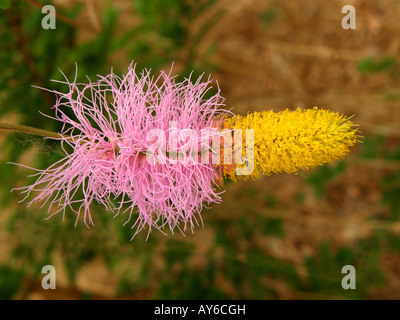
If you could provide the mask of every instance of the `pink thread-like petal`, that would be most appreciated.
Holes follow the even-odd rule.
[[[65,154],[64,158],[46,169],[37,171],[38,178],[35,183],[23,189],[27,196],[33,191],[36,196],[27,204],[40,203],[49,205],[48,212],[50,216],[62,211],[64,216],[67,209],[72,210],[88,225],[94,225],[89,208],[93,201],[101,204],[116,215],[126,212],[130,219],[135,217],[132,227],[138,232],[147,227],[150,234],[152,226],[159,230],[166,227],[184,232],[202,223],[200,212],[205,204],[217,203],[221,201],[220,195],[216,190],[216,183],[221,177],[221,172],[211,163],[199,163],[200,156],[195,156],[186,161],[168,162],[168,152],[184,152],[188,149],[192,150],[211,149],[207,142],[211,143],[213,135],[218,134],[222,122],[220,119],[229,112],[219,108],[224,104],[219,92],[206,100],[205,95],[209,88],[211,80],[201,82],[200,78],[193,84],[190,78],[180,83],[176,83],[174,78],[163,72],[155,80],[147,70],[139,76],[135,73],[135,68],[131,64],[126,75],[121,78],[112,73],[106,76],[100,76],[97,82],[82,84],[66,81],[58,81],[68,85],[69,89],[67,93],[51,91],[57,95],[54,118],[63,123],[61,140]],[[161,150],[155,157],[160,163],[150,163],[146,158],[146,153],[154,142],[145,140],[150,130],[157,129],[164,131],[166,143],[174,137],[170,123],[175,123],[178,134],[185,131],[197,133],[167,150]]]

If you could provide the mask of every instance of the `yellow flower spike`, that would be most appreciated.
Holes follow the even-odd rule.
[[[233,151],[239,152],[239,159],[235,156],[232,164],[221,163],[223,175],[235,181],[242,179],[246,180],[250,178],[254,179],[266,175],[283,172],[292,173],[310,169],[342,158],[349,153],[350,149],[360,138],[358,130],[349,118],[334,112],[315,107],[311,109],[298,109],[294,111],[288,110],[276,113],[272,111],[255,112],[244,116],[231,117],[224,120],[223,129],[241,129],[242,137],[242,143],[240,143],[240,135],[234,143]],[[238,174],[238,170],[247,168],[248,172]]]

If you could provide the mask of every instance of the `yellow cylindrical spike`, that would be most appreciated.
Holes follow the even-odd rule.
[[[241,164],[221,164],[224,176],[235,181],[243,179],[256,178],[273,173],[285,172],[290,173],[306,170],[343,158],[360,137],[358,130],[349,118],[334,112],[333,111],[316,108],[303,110],[299,108],[295,111],[287,110],[280,112],[267,111],[250,113],[246,116],[241,116],[226,118],[223,124],[223,129],[241,129],[243,148],[239,149],[242,157]],[[246,165],[252,167],[248,174],[237,175],[237,168],[242,168]],[[247,149],[246,146],[246,135],[250,135],[247,139]],[[234,149],[238,149],[236,140]],[[249,131],[245,129],[253,129]]]

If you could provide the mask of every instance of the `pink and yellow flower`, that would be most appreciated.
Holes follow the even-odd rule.
[[[312,168],[344,157],[359,138],[358,131],[347,117],[331,111],[316,108],[305,110],[253,113],[244,117],[235,115],[221,108],[224,100],[218,92],[206,99],[211,80],[203,82],[199,79],[193,83],[190,78],[180,83],[175,82],[175,78],[163,72],[155,80],[147,70],[139,76],[135,72],[135,68],[130,66],[127,74],[121,78],[112,73],[87,84],[65,81],[69,88],[67,93],[51,91],[56,94],[55,118],[64,125],[58,138],[50,137],[61,141],[65,157],[45,170],[37,170],[37,181],[22,190],[27,196],[34,194],[28,205],[35,203],[49,204],[48,216],[71,210],[88,225],[94,225],[90,208],[93,202],[99,203],[116,215],[125,213],[135,221],[131,224],[136,233],[147,227],[150,232],[154,228],[161,230],[166,226],[173,231],[177,227],[182,233],[202,223],[200,214],[204,206],[221,201],[219,187],[224,177],[234,181],[282,172],[291,173]]]

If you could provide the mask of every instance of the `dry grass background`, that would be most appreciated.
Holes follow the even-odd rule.
[[[364,135],[385,134],[389,148],[398,146],[400,138],[400,101],[384,99],[387,93],[400,95],[399,79],[385,73],[363,74],[356,69],[358,61],[367,57],[378,58],[389,56],[400,58],[400,4],[393,0],[369,1],[327,1],[323,0],[303,1],[220,0],[195,21],[186,21],[191,36],[176,58],[174,71],[178,73],[184,64],[190,51],[194,50],[198,62],[212,47],[215,51],[209,62],[217,67],[211,76],[217,80],[226,99],[226,105],[239,114],[262,110],[320,106],[354,117]],[[221,221],[250,216],[249,205],[265,216],[284,218],[285,237],[267,237],[260,234],[250,243],[243,238],[237,256],[255,246],[270,256],[294,263],[300,276],[306,273],[302,262],[305,257],[316,255],[320,243],[324,241],[335,247],[350,246],[358,240],[370,236],[376,229],[389,229],[400,236],[400,222],[388,223],[383,218],[389,215],[389,209],[382,205],[381,178],[400,168],[399,162],[362,161],[357,158],[360,144],[350,153],[346,171],[329,184],[324,198],[317,198],[312,188],[305,183],[302,176],[281,174],[263,178],[259,181],[230,184],[223,196],[223,204],[213,208],[210,214],[205,215],[205,228],[196,230],[194,235],[188,235],[186,240],[195,243],[195,253],[190,263],[196,269],[202,270],[203,257],[215,243],[213,228],[208,226],[216,219]],[[62,266],[57,267],[57,291],[44,292],[38,282],[22,288],[19,298],[37,299],[56,298],[79,298],[82,292],[93,292],[92,298],[113,298],[117,279],[102,261],[96,260],[80,269],[74,289],[69,286]],[[381,257],[380,265],[389,281],[384,288],[370,288],[370,298],[400,298],[400,254],[388,254]],[[86,0],[84,9],[77,22],[83,26],[81,36],[83,42],[99,29],[98,19],[102,9],[102,2]],[[290,291],[284,282],[271,278],[260,279],[274,289],[279,299],[312,298],[325,298],[321,295]],[[357,12],[357,30],[344,30],[341,26],[341,7],[348,4],[355,5]],[[113,3],[123,11],[121,30],[137,23],[129,1],[119,0]],[[114,56],[110,64],[125,66],[133,58],[123,52]],[[155,284],[147,289],[124,298],[153,298]],[[235,297],[235,287],[222,277],[218,281],[222,290]],[[264,194],[271,194],[279,204],[273,208],[265,206]],[[246,197],[242,191],[248,188],[255,190],[255,197]],[[70,5],[71,1],[55,1],[58,6]],[[162,262],[155,261],[155,269],[162,272]],[[301,203],[294,201],[299,194],[304,195]],[[131,261],[130,269],[135,270],[135,262]],[[240,234],[231,234],[236,238],[244,237]],[[4,247],[3,260],[8,256]],[[162,239],[159,251],[164,250]],[[5,235],[2,243],[8,242]]]

